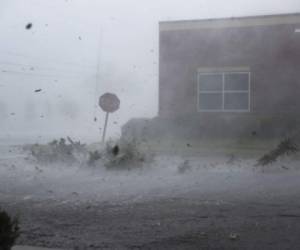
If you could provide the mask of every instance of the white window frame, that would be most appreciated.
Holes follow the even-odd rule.
[[[216,72],[202,72],[198,71],[197,74],[197,111],[200,112],[239,112],[237,113],[250,112],[251,110],[251,72],[249,71],[236,71]],[[247,93],[248,95],[248,109],[225,109],[225,94],[227,93]],[[225,90],[225,75],[229,75],[231,74],[248,74],[248,90]],[[220,92],[219,90],[215,91],[206,91],[200,90],[200,76],[203,75],[222,75],[222,89]],[[201,93],[204,94],[211,94],[215,93],[218,94],[222,94],[222,109],[201,109],[200,107],[200,103],[199,98]]]

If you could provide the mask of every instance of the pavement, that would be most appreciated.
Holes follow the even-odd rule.
[[[14,250],[62,250],[64,249],[52,248],[46,248],[40,247],[26,246],[22,246],[18,245],[16,246],[15,246],[11,249]]]

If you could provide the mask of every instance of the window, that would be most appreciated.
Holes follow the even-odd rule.
[[[208,73],[198,72],[198,111],[203,112],[250,112],[250,72],[235,72],[226,72]]]

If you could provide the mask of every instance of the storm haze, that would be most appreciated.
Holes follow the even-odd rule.
[[[0,249],[14,250],[35,247],[82,250],[115,249],[299,249],[300,170],[300,98],[300,7],[299,0],[226,0],[163,0],[157,1],[133,0],[0,0]]]
[[[115,92],[121,100],[121,108],[110,116],[109,136],[120,136],[120,126],[133,117],[153,117],[157,115],[158,99],[158,21],[196,19],[291,13],[300,12],[299,1],[292,0],[283,2],[279,1],[227,1],[225,5],[223,1],[140,1],[134,0],[122,1],[46,0],[30,0],[26,1],[16,0],[7,0],[0,3],[0,28],[1,32],[0,49],[0,92],[1,138],[20,137],[29,137],[35,140],[63,135],[67,135],[94,140],[99,139],[104,120],[104,114],[98,106],[98,97],[105,92]],[[28,23],[32,24],[31,29],[25,29]]]

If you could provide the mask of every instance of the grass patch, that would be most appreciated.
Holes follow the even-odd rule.
[[[276,146],[276,142],[273,138],[272,140],[268,139],[246,138],[231,139],[227,138],[211,138],[213,139],[206,138],[199,140],[179,140],[175,138],[172,138],[168,140],[149,140],[143,143],[151,150],[156,153],[169,153],[183,156],[190,155],[206,156],[209,155],[213,156],[220,155],[228,155],[232,154],[243,157],[257,157],[266,151]]]

